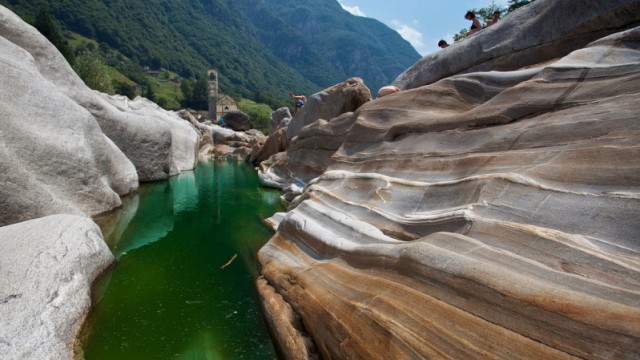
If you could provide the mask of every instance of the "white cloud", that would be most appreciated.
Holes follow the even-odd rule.
[[[424,53],[425,49],[424,50],[423,34],[415,28],[407,24],[401,22],[397,20],[392,20],[391,23],[392,27],[406,40],[420,53]]]
[[[342,3],[340,3],[341,7],[345,10],[354,15],[359,16],[365,16],[365,14],[360,10],[359,6],[349,6]]]

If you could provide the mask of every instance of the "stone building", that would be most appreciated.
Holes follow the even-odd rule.
[[[238,110],[237,104],[234,99],[227,95],[225,95],[218,99],[217,98],[216,114],[216,118],[218,119],[222,116],[231,111]]]

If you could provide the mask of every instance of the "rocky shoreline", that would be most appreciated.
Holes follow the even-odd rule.
[[[395,80],[401,91],[374,100],[363,81],[354,77],[310,97],[306,105],[292,117],[285,108],[274,112],[270,136],[200,124],[186,112],[170,112],[145,99],[105,95],[88,89],[52,44],[14,14],[0,6],[1,117],[0,246],[0,358],[73,358],[72,344],[89,309],[91,283],[114,259],[91,217],[121,206],[121,197],[137,190],[139,182],[164,180],[213,156],[249,161],[258,167],[262,183],[283,190],[289,209],[268,219],[277,232],[258,254],[262,269],[257,284],[267,319],[286,359],[545,358],[623,359],[640,357],[640,145],[640,47],[640,1],[568,2],[537,0],[490,28],[419,61]]]
[[[419,61],[395,81],[402,91],[366,103],[352,112],[320,119],[301,128],[286,149],[259,165],[262,179],[288,192],[289,210],[269,219],[277,233],[259,253],[262,271],[257,283],[268,319],[286,359],[466,359],[490,357],[504,359],[628,359],[640,357],[640,147],[639,96],[640,90],[639,1],[565,2],[539,0],[514,12],[496,25]]]

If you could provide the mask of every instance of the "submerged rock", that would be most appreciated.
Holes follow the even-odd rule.
[[[369,102],[351,114],[327,122],[319,121],[305,128],[296,141],[311,143],[300,147],[300,159],[314,159],[314,145],[330,139],[343,139],[326,167],[292,204],[289,212],[270,219],[279,231],[258,253],[264,279],[258,281],[265,308],[286,357],[319,352],[323,359],[501,358],[506,359],[554,358],[629,359],[640,356],[640,196],[640,48],[640,27],[601,39],[548,65],[504,72],[477,72],[449,77],[434,83]],[[304,169],[292,166],[289,178],[306,177]],[[535,10],[557,2],[537,0]],[[540,18],[565,15],[541,13]],[[487,44],[491,39],[467,39]]]
[[[54,215],[0,228],[0,304],[0,318],[2,322],[0,329],[0,359],[73,359],[73,342],[89,310],[91,300],[90,295],[91,283],[114,259],[103,239],[99,228],[89,218],[67,215]]]

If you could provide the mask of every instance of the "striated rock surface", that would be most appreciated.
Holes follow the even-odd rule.
[[[299,192],[303,184],[316,177],[326,170],[331,157],[343,142],[346,131],[351,127],[352,122],[350,114],[371,99],[370,91],[359,78],[353,78],[313,95],[307,102],[296,114],[286,127],[270,135],[264,147],[253,152],[251,159],[255,166],[260,166],[259,175],[263,185],[278,188],[295,193]]]
[[[103,239],[99,227],[88,218],[69,215],[54,215],[0,228],[0,304],[0,358],[8,360],[15,359],[69,359],[73,357],[72,345],[90,306],[90,287],[94,279],[114,260]]]
[[[317,354],[326,359],[475,359],[640,359],[640,36],[640,27],[598,40],[554,62],[524,70],[462,74],[370,102],[337,120],[315,122],[317,136],[299,134],[297,141],[343,140],[324,171],[309,183],[287,212],[271,219],[278,232],[259,252],[262,276],[258,283],[266,313],[287,359],[312,358]],[[563,15],[571,23],[567,14],[537,13],[540,9],[564,2],[538,0],[521,15],[532,20]],[[637,6],[638,2],[611,1],[597,6]],[[608,10],[599,7],[595,18],[610,18]],[[455,56],[454,52],[443,53],[443,63]],[[509,24],[488,29],[505,31]],[[591,20],[591,9],[581,8]],[[294,166],[290,178],[299,176]],[[498,38],[481,41],[501,43]]]
[[[403,89],[410,89],[425,85],[456,74],[495,70],[504,71],[513,70],[559,58],[585,46],[592,41],[634,25],[640,22],[640,2],[636,0],[610,0],[606,1],[594,0],[572,1],[538,0],[510,13],[495,25],[487,28],[440,51],[427,55],[399,76],[393,83]]]
[[[0,5],[0,36],[3,42],[8,42],[26,52],[42,78],[46,79],[56,91],[67,97],[88,111],[98,123],[102,132],[112,140],[135,166],[140,181],[151,181],[169,178],[172,168],[172,136],[171,127],[155,116],[145,116],[122,110],[96,92],[88,88],[76,74],[63,57],[51,43],[34,28],[24,22],[18,16]],[[17,96],[30,96],[27,92]],[[7,55],[3,51],[2,60]],[[4,81],[5,86],[11,86]]]

